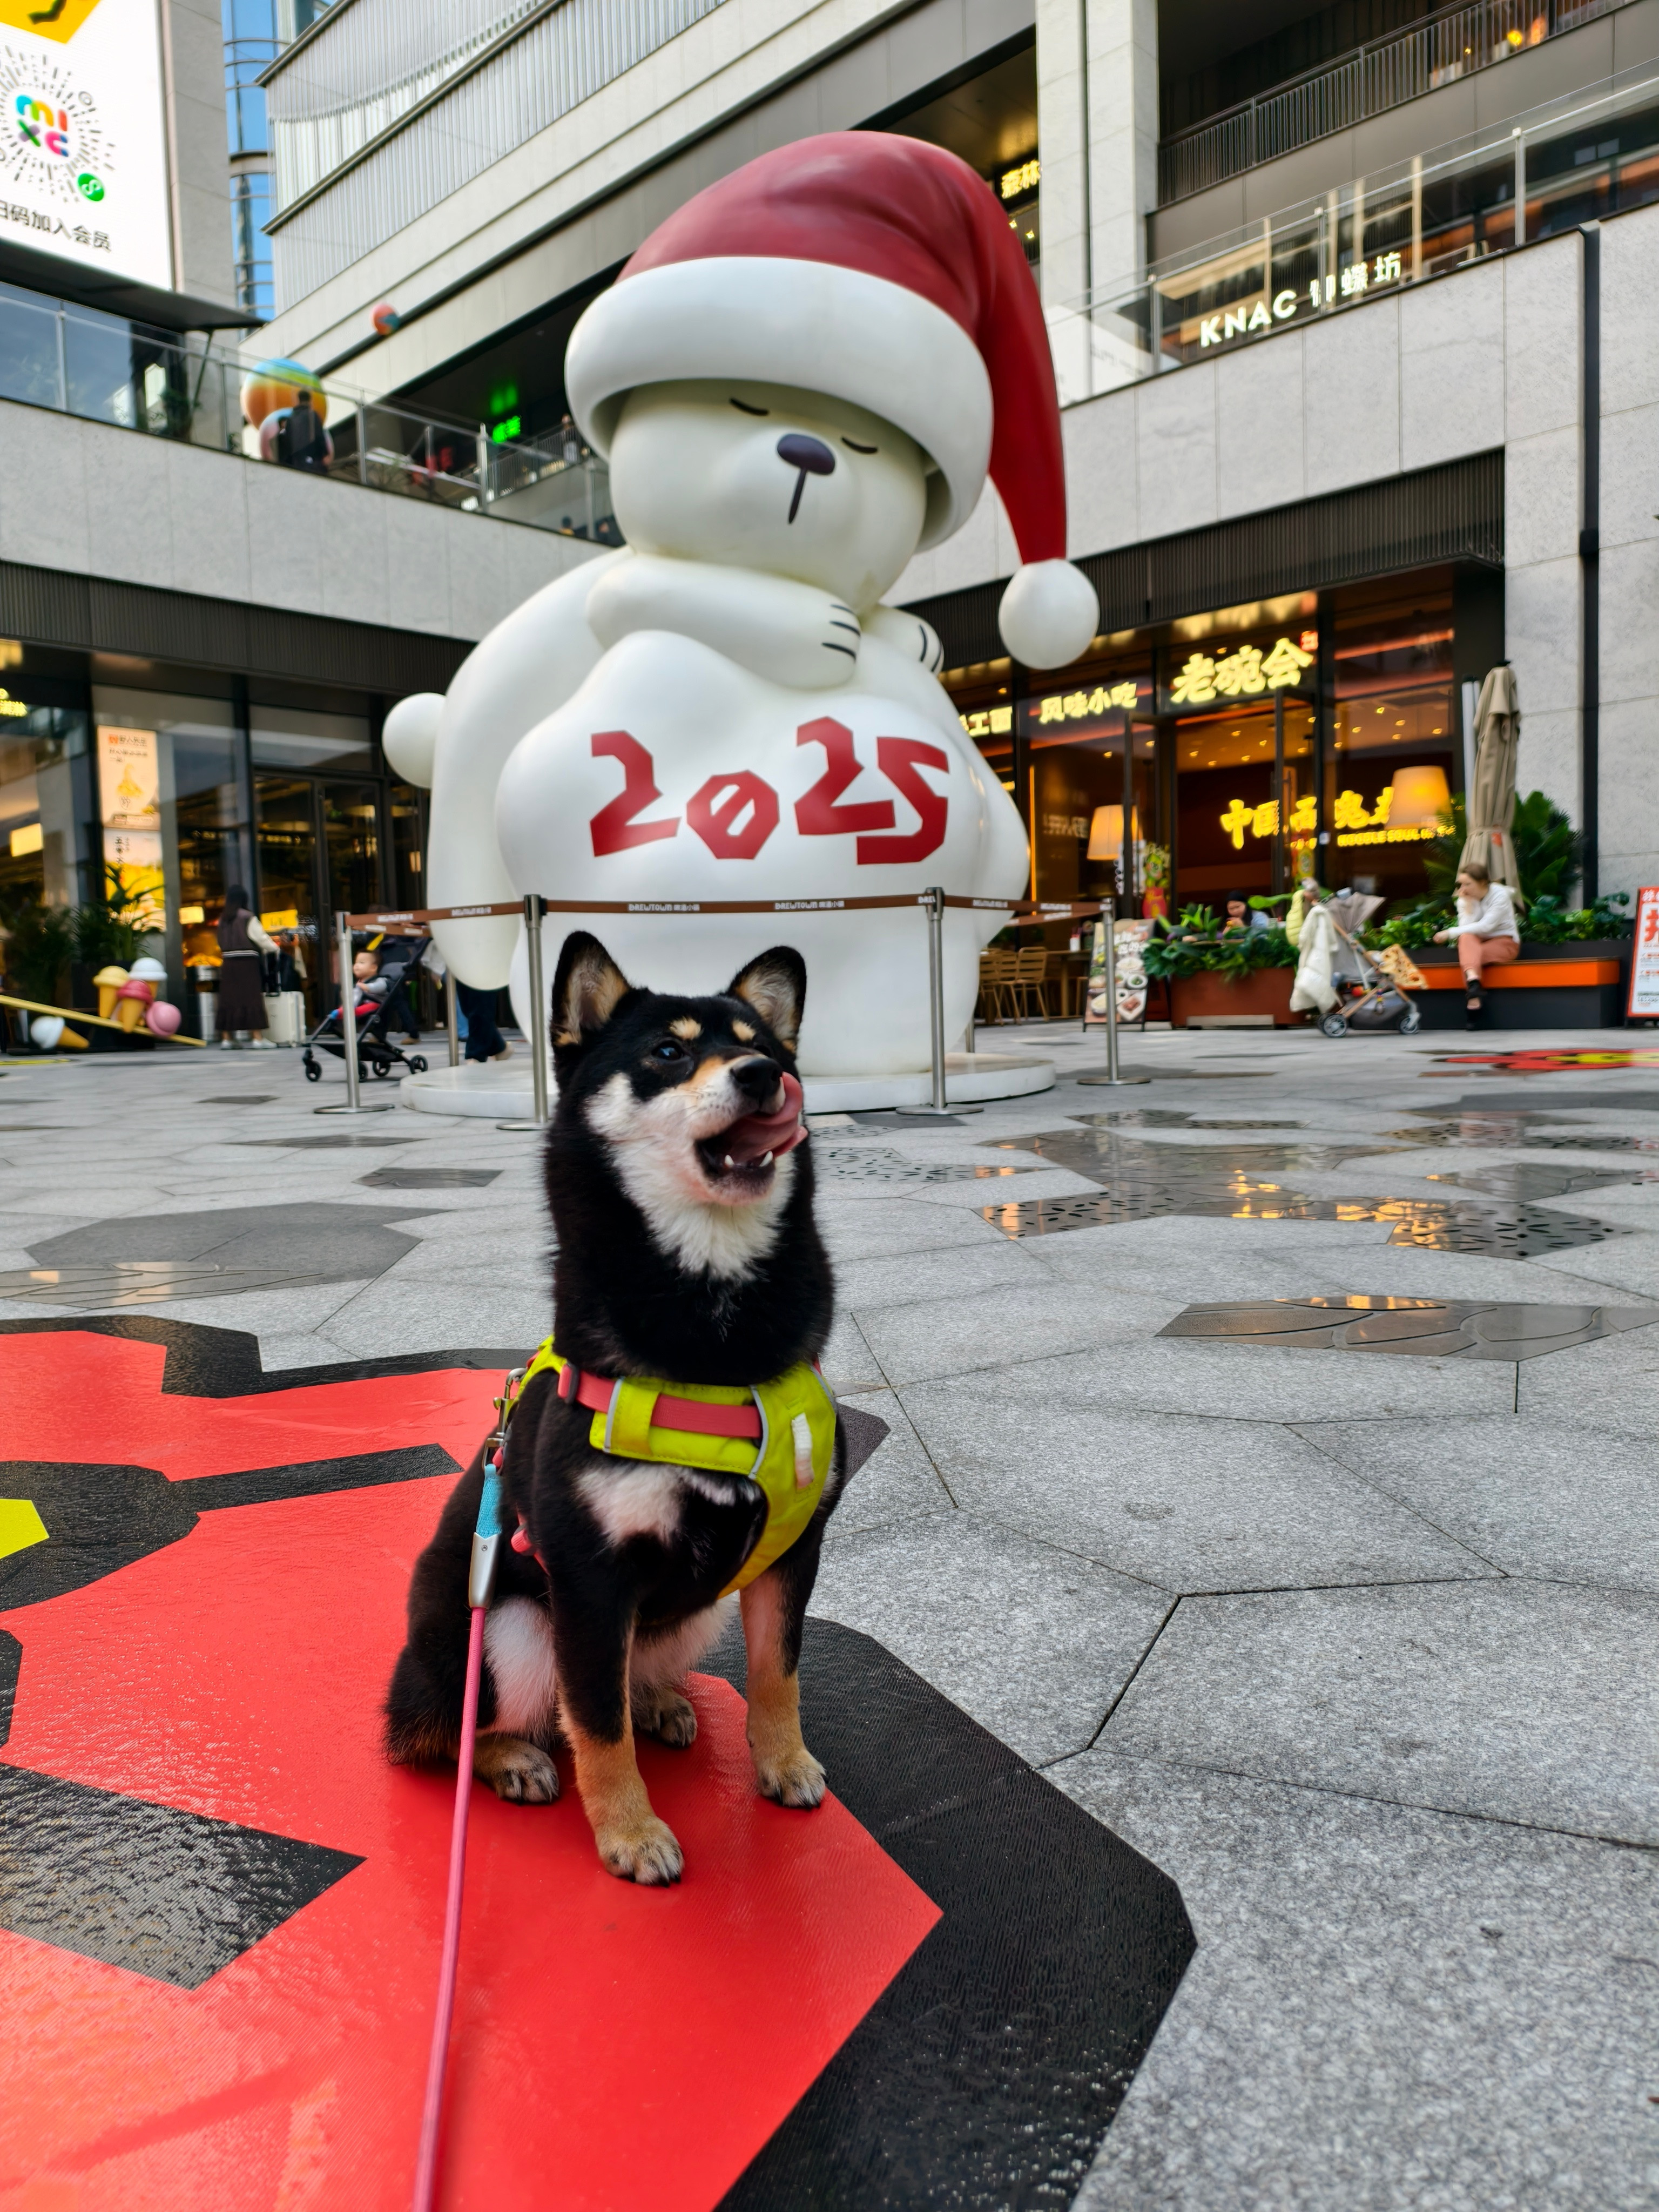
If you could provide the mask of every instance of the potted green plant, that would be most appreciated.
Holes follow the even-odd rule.
[[[1289,1003],[1297,957],[1281,925],[1223,934],[1216,915],[1206,906],[1186,907],[1168,932],[1150,940],[1144,957],[1147,974],[1168,980],[1173,1027],[1184,1027],[1195,1019],[1266,1016],[1276,1026],[1292,1026],[1304,1018],[1291,1012]],[[1251,906],[1268,911],[1281,901],[1252,899]]]

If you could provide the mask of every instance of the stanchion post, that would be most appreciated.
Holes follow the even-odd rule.
[[[1115,1085],[1120,1080],[1115,961],[1115,899],[1109,896],[1103,902],[1102,921],[1105,933],[1104,946],[1107,1020],[1108,1083]]]
[[[361,1080],[356,1044],[354,966],[351,933],[348,916],[343,913],[337,921],[337,945],[343,1051],[345,1068],[349,1112],[358,1111],[361,1103]]]
[[[548,1063],[548,1009],[545,1000],[542,946],[543,899],[532,893],[522,900],[528,963],[528,988],[532,1002],[529,1025],[529,1046],[532,1061],[532,1115],[529,1120],[504,1121],[496,1124],[498,1129],[513,1132],[531,1132],[544,1128],[549,1119]]]
[[[526,895],[524,904],[527,938],[529,990],[532,1000],[530,1039],[532,1068],[532,1119],[538,1127],[546,1125],[549,1118],[548,1073],[548,1008],[545,999],[543,958],[543,902],[538,895]]]
[[[445,999],[445,1012],[449,1067],[453,1068],[459,1066],[461,1057],[459,1029],[459,1014],[457,985],[453,970],[447,965],[444,985]]]
[[[341,1044],[346,1078],[347,1098],[344,1105],[332,1104],[314,1109],[318,1114],[375,1112],[390,1109],[390,1103],[365,1105],[362,1102],[355,1006],[355,981],[353,975],[352,932],[349,915],[342,911],[337,919],[337,951],[340,985]]]
[[[946,897],[942,887],[933,886],[922,894],[922,902],[927,920],[929,964],[929,1003],[932,1082],[932,1103],[927,1106],[909,1110],[929,1115],[946,1116],[981,1111],[978,1107],[949,1106],[946,1097],[943,927]]]
[[[1107,1074],[1079,1077],[1079,1080],[1085,1085],[1114,1087],[1146,1083],[1151,1079],[1145,1075],[1123,1075],[1120,1069],[1115,947],[1115,896],[1103,899],[1100,922],[1104,933],[1104,975],[1106,1005]]]

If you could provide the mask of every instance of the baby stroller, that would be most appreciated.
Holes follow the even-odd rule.
[[[1359,934],[1384,902],[1380,897],[1363,896],[1346,890],[1335,893],[1323,903],[1338,939],[1338,953],[1333,963],[1331,980],[1339,994],[1338,1002],[1318,1023],[1322,1035],[1337,1038],[1353,1030],[1394,1030],[1405,1036],[1416,1034],[1421,1027],[1421,1012],[1395,974],[1358,941]]]
[[[389,1079],[395,1066],[413,1073],[425,1073],[428,1063],[422,1054],[406,1054],[392,1042],[389,1031],[392,1004],[399,986],[412,973],[422,947],[420,943],[386,939],[379,946],[382,963],[374,981],[362,987],[362,1000],[356,1007],[356,1050],[360,1071],[381,1079]],[[323,1071],[313,1048],[344,1059],[340,1008],[337,1003],[306,1040],[302,1062],[307,1081],[320,1081]]]

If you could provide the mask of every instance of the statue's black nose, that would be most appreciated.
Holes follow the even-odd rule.
[[[811,474],[826,476],[835,471],[836,461],[833,453],[820,441],[803,434],[788,434],[780,438],[776,449],[780,458],[788,465]]]

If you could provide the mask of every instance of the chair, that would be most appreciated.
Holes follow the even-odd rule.
[[[1028,1018],[1034,999],[1037,1006],[1037,1018],[1050,1019],[1047,986],[1048,953],[1047,948],[1040,945],[1020,948],[1016,955],[1012,986],[1021,1018]]]
[[[976,1018],[987,1024],[1000,1024],[1018,1012],[1018,1002],[1014,994],[1014,965],[1017,956],[1010,949],[994,947],[982,951],[980,961],[980,1011]]]

